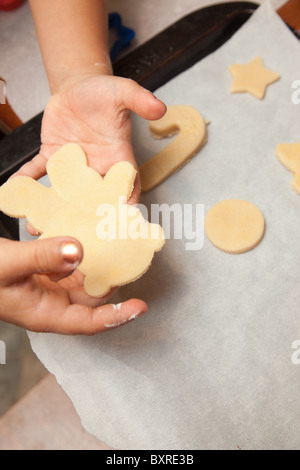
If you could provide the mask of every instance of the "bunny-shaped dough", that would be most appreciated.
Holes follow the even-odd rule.
[[[137,207],[127,204],[133,188],[137,170],[128,162],[120,162],[111,167],[104,178],[88,166],[85,154],[78,144],[67,144],[51,156],[47,164],[47,172],[52,186],[48,188],[29,177],[19,176],[8,181],[0,189],[0,209],[9,216],[27,219],[41,234],[41,239],[57,236],[70,236],[79,240],[83,246],[84,256],[78,269],[85,275],[84,287],[87,293],[94,297],[100,297],[106,294],[112,287],[126,284],[140,277],[149,267],[155,252],[160,250],[165,242],[163,230],[159,225],[147,223]]]

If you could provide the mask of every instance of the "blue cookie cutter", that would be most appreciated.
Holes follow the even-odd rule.
[[[119,52],[130,45],[135,36],[135,32],[133,29],[126,27],[122,24],[122,20],[121,16],[117,13],[110,13],[108,16],[109,25],[109,29],[116,29],[118,34],[119,39],[115,42],[110,51],[110,55],[111,61],[114,61]]]

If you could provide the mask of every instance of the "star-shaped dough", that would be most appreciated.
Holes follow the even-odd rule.
[[[155,252],[160,250],[165,242],[163,230],[159,225],[147,223],[138,207],[126,204],[132,191],[136,173],[135,168],[128,162],[123,161],[113,165],[104,177],[88,166],[86,156],[78,144],[67,144],[51,156],[47,164],[47,172],[52,186],[48,188],[29,177],[21,176],[11,179],[0,188],[0,210],[13,217],[25,217],[42,234],[40,238],[47,238],[57,236],[71,236],[80,241],[83,247],[84,255],[78,270],[85,275],[84,287],[87,293],[94,297],[104,296],[112,287],[124,285],[140,277],[149,267]]]
[[[276,154],[278,158],[285,167],[295,175],[292,181],[291,185],[294,190],[300,194],[300,142],[298,143],[285,143],[277,145]]]
[[[263,99],[264,98],[267,86],[279,80],[280,76],[279,74],[270,70],[266,69],[263,63],[262,58],[258,56],[247,64],[239,64],[231,65],[229,68],[234,80],[231,86],[231,93],[236,93],[247,92],[253,95],[259,99]]]

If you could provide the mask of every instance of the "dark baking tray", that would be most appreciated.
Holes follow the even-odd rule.
[[[114,74],[122,77],[131,78],[149,90],[154,91],[172,78],[190,67],[225,43],[251,16],[258,7],[257,3],[247,2],[229,2],[221,4],[216,4],[196,11],[184,17],[113,64]],[[40,113],[0,141],[0,185],[4,183],[14,172],[38,153],[40,146],[40,132],[43,113]],[[0,218],[0,236],[13,239],[19,239],[18,220],[7,217],[1,213]]]

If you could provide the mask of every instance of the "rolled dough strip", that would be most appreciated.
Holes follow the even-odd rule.
[[[237,254],[246,252],[258,245],[264,236],[265,228],[264,218],[260,210],[253,204],[245,200],[233,199],[229,199],[216,203],[208,212],[205,219],[205,231],[208,238],[212,244],[221,250],[228,253]]]
[[[162,150],[139,168],[141,180],[141,188],[142,192],[149,191],[161,183],[191,159],[207,141],[207,137],[206,122],[198,111],[191,106],[183,105],[174,105],[168,107],[167,111],[163,118],[159,120],[150,122],[149,129],[154,138],[161,138],[171,136],[178,133],[176,138]]]

